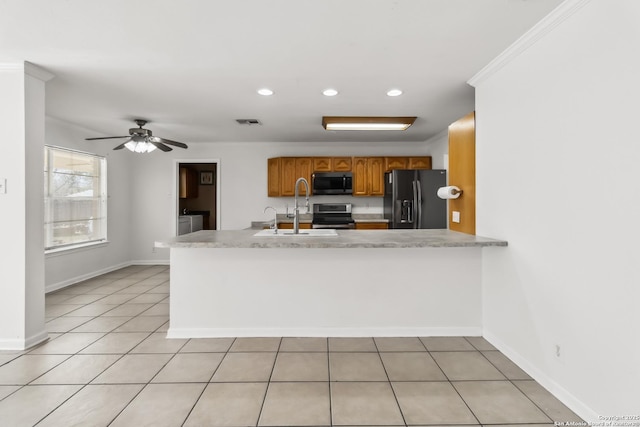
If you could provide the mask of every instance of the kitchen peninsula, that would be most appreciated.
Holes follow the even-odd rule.
[[[508,242],[442,230],[338,230],[338,236],[317,237],[301,236],[257,237],[255,229],[233,231],[201,231],[157,242],[155,247],[170,248],[171,289],[169,338],[276,336],[396,336],[481,335],[481,269],[483,252],[501,250]]]

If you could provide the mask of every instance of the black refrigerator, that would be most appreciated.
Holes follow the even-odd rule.
[[[389,220],[389,229],[447,229],[447,207],[446,200],[440,199],[437,195],[438,188],[446,186],[446,170],[393,170],[385,174],[384,211],[384,217]]]

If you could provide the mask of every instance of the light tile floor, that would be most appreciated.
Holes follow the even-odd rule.
[[[50,341],[23,352],[0,352],[0,424],[13,427],[24,426],[343,426],[534,425],[552,425],[554,421],[582,421],[487,341],[477,337],[340,338],[275,338],[165,339],[169,318],[169,272],[167,266],[131,266],[46,295],[46,318]]]

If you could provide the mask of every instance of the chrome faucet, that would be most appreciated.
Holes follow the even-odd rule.
[[[306,200],[305,205],[306,209],[306,213],[309,213],[310,206],[309,203],[309,183],[305,178],[301,177],[296,180],[295,186],[294,199],[294,223],[293,234],[299,234],[299,212],[298,199],[299,193],[298,188],[301,181],[305,186],[305,198]]]
[[[274,212],[274,223],[270,228],[274,230],[274,234],[277,234],[278,232],[277,219],[277,210],[274,208],[270,206],[268,206],[264,208],[263,213],[267,213],[266,212],[268,209],[272,209]]]

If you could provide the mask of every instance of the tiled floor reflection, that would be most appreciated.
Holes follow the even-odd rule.
[[[237,338],[170,340],[165,338],[169,320],[169,272],[167,266],[131,266],[46,295],[46,317],[50,341],[23,352],[0,352],[0,424],[10,426],[236,426],[394,426],[553,425],[553,421],[577,421],[581,420],[484,339],[477,337],[338,338]]]

